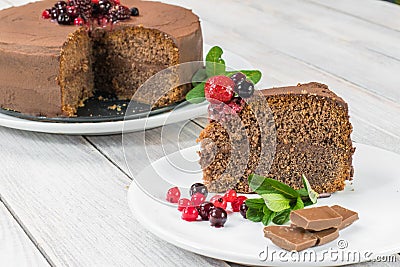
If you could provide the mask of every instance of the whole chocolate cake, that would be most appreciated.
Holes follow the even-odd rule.
[[[120,99],[130,99],[139,86],[150,77],[161,70],[180,63],[202,60],[202,35],[198,17],[189,10],[179,7],[157,2],[127,0],[122,3],[128,7],[136,7],[140,14],[112,25],[112,30],[99,28],[88,31],[87,27],[79,27],[72,25],[60,25],[41,18],[42,12],[48,8],[54,6],[54,0],[46,0],[0,11],[0,107],[24,113],[51,117],[58,116],[73,116],[79,106],[97,90],[115,94]],[[188,91],[188,86],[181,86],[171,90],[158,100],[155,106],[164,106],[182,100]]]
[[[210,191],[223,192],[228,189],[233,188],[242,193],[249,193],[247,178],[250,174],[254,173],[278,180],[298,189],[302,187],[301,178],[303,174],[307,177],[313,189],[319,193],[343,190],[345,185],[345,180],[351,180],[353,175],[352,164],[352,157],[354,150],[350,137],[352,127],[349,121],[348,107],[344,100],[329,90],[327,86],[319,83],[309,83],[296,86],[260,90],[254,100],[250,98],[241,110],[237,113],[240,123],[234,123],[232,119],[224,117],[219,120],[211,118],[210,122],[201,133],[198,140],[201,142],[200,161],[203,171],[204,182]]]

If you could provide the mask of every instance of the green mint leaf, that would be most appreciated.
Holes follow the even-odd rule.
[[[225,62],[222,58],[223,50],[218,46],[213,46],[209,51],[206,57],[206,71],[207,77],[212,77],[212,76],[225,74],[226,69]]]
[[[304,186],[304,188],[307,190],[308,194],[309,197],[313,204],[317,203],[318,193],[314,191],[311,187],[309,182],[303,173],[302,178],[302,179]]]
[[[275,216],[276,213],[270,210],[265,206],[264,207],[263,211],[264,215],[261,222],[266,226],[270,224]]]
[[[245,201],[246,205],[250,208],[250,207],[253,208],[261,209],[265,206],[265,202],[263,198],[255,198],[253,199],[248,199]]]
[[[262,75],[261,71],[257,70],[241,70],[237,71],[232,71],[226,72],[226,76],[227,74],[229,77],[238,72],[240,72],[244,74],[248,80],[252,81],[254,83],[252,84],[257,84],[261,79]]]
[[[246,213],[246,218],[251,221],[256,222],[261,222],[264,215],[262,207],[261,209],[260,209],[248,207],[248,209]]]
[[[299,196],[296,201],[293,207],[292,206],[292,210],[294,210],[303,209],[304,207],[304,203],[301,198],[300,196]]]
[[[205,99],[205,95],[204,90],[205,82],[202,82],[189,91],[186,95],[186,100],[191,103],[196,104],[203,102]]]
[[[275,193],[277,193],[281,194],[290,199],[297,199],[297,197],[301,195],[295,190],[289,186],[276,180],[258,175],[254,174],[251,174],[248,178],[248,182],[251,189],[260,195],[265,194],[271,193],[274,189]]]
[[[306,190],[303,186],[303,188],[296,190],[300,195],[302,197],[308,197],[308,193],[307,188]]]
[[[272,211],[277,212],[279,212],[286,209],[290,209],[290,200],[288,199],[283,195],[274,193],[275,194],[265,194],[261,195],[265,201],[266,206]]]
[[[208,77],[207,78],[206,70],[205,68],[201,68],[193,75],[192,80],[192,84],[194,87],[201,83],[206,81]]]
[[[291,211],[290,209],[286,209],[286,210],[281,211],[277,213],[276,214],[274,218],[272,220],[273,223],[280,225],[284,224],[289,221],[290,217],[290,213]]]
[[[304,207],[309,206],[314,204],[316,203],[314,203],[308,198],[306,198],[308,199],[303,201],[304,205]]]

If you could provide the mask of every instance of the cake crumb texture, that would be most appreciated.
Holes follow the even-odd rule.
[[[306,175],[313,189],[320,193],[328,193],[343,190],[346,180],[351,180],[353,176],[352,163],[352,157],[354,150],[350,136],[353,129],[349,120],[347,104],[325,85],[317,83],[309,83],[302,85],[262,90],[261,95],[267,101],[251,100],[239,114],[247,135],[245,137],[248,141],[248,154],[246,167],[237,172],[227,171],[227,166],[237,166],[246,159],[241,155],[232,155],[231,148],[235,142],[243,142],[243,137],[238,137],[231,133],[233,128],[237,127],[228,123],[223,126],[219,122],[211,121],[201,133],[198,139],[201,143],[200,164],[203,170],[203,178],[210,191],[223,192],[232,187],[225,187],[232,185],[239,193],[250,193],[247,178],[249,174],[254,173],[278,180],[298,189],[302,187],[301,175]]]

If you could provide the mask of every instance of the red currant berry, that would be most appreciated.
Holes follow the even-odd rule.
[[[227,214],[225,210],[221,208],[217,207],[217,208],[212,209],[209,215],[209,220],[211,224],[211,226],[213,226],[217,228],[223,227],[225,223],[227,220]]]
[[[208,220],[209,218],[209,214],[214,207],[214,205],[210,202],[206,201],[206,202],[201,203],[198,209],[199,213],[200,217],[201,215],[202,220]]]
[[[94,4],[98,4],[99,2],[99,0],[92,0],[90,1]]]
[[[237,194],[235,190],[231,189],[232,190],[228,190],[224,195],[224,199],[228,202],[232,202],[237,198]]]
[[[51,11],[48,9],[47,9],[43,11],[42,14],[42,18],[45,19],[49,19],[51,16]]]
[[[114,0],[115,5],[120,5],[121,4],[120,0]]]
[[[181,211],[185,208],[191,206],[193,206],[193,202],[190,200],[186,198],[181,198],[180,200],[179,198],[178,205],[178,210]]]
[[[177,203],[179,201],[180,197],[180,191],[178,187],[172,187],[174,188],[170,188],[167,193],[166,200],[169,202],[173,203]]]
[[[206,199],[206,198],[203,194],[199,193],[195,193],[191,198],[191,200],[196,207],[203,203]]]
[[[85,23],[84,20],[80,17],[76,18],[74,20],[74,25],[79,26],[85,25],[83,24]]]
[[[231,204],[232,210],[235,212],[239,212],[240,210],[240,205],[248,198],[244,196],[238,196]]]
[[[184,220],[189,221],[196,221],[198,216],[198,211],[195,207],[191,206],[184,208],[182,214],[181,218]]]
[[[221,197],[217,199],[212,202],[213,203],[215,207],[219,207],[225,210],[227,206],[227,204],[226,200],[222,197]]]
[[[234,94],[234,89],[235,85],[233,81],[229,77],[220,75],[221,76],[214,76],[210,78],[206,81],[205,88],[205,96],[208,101],[212,103],[214,102],[216,103],[220,102],[229,103],[229,101],[233,98]]]

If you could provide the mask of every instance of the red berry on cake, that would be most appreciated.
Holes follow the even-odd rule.
[[[85,25],[83,24],[85,23],[84,20],[80,17],[76,18],[74,20],[74,25],[79,26]]]
[[[203,194],[199,193],[195,193],[191,198],[191,200],[196,207],[198,206],[206,200],[206,198]]]
[[[238,196],[231,204],[232,209],[234,212],[238,212],[240,211],[240,207],[243,202],[248,198],[244,196]]]
[[[174,188],[170,188],[167,193],[166,198],[167,201],[173,203],[178,203],[181,194],[179,188],[177,187],[172,187]]]
[[[231,189],[232,190],[228,190],[224,195],[223,198],[228,202],[232,202],[237,198],[237,194],[235,190]]]
[[[49,9],[47,9],[43,11],[42,14],[42,18],[45,19],[49,19],[51,16],[51,10]]]
[[[214,76],[208,79],[206,82],[204,90],[205,90],[205,96],[208,101],[212,103],[219,103],[217,102],[229,103],[233,97],[234,95],[234,89],[235,85],[233,81],[233,80],[226,76],[218,75],[220,76]]]
[[[193,206],[193,202],[190,200],[186,198],[181,198],[180,200],[179,198],[178,205],[178,210],[181,211],[185,208],[191,206]]]
[[[196,221],[198,216],[198,211],[195,207],[191,206],[190,206],[183,209],[181,218],[184,220],[189,221]]]

